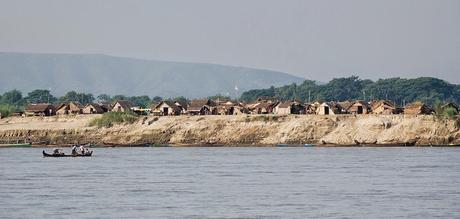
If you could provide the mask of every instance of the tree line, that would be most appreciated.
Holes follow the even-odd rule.
[[[3,116],[7,116],[14,112],[23,111],[28,104],[45,103],[55,104],[71,102],[78,102],[84,105],[95,102],[104,102],[113,103],[119,100],[126,100],[131,102],[135,105],[145,108],[150,107],[154,103],[158,103],[164,100],[178,101],[182,103],[186,103],[191,101],[185,97],[181,96],[165,99],[159,96],[150,97],[146,95],[136,96],[115,95],[113,96],[106,94],[101,94],[95,97],[93,94],[89,93],[70,91],[59,97],[54,96],[49,90],[43,89],[37,89],[27,93],[27,95],[23,95],[21,91],[15,89],[13,90],[0,94],[0,114]],[[208,98],[230,98],[222,95],[215,95]]]
[[[71,91],[67,92],[65,95],[58,97],[54,96],[49,90],[43,89],[37,89],[30,92],[25,95],[23,95],[21,91],[15,89],[1,94],[0,95],[0,111],[1,115],[6,116],[14,112],[23,111],[28,104],[43,103],[57,104],[71,102],[78,102],[84,105],[95,102],[107,102],[112,103],[118,100],[127,100],[138,106],[146,108],[155,102],[159,102],[163,100],[163,98],[158,96],[150,97],[146,95],[140,96],[133,96],[117,95],[111,96],[107,94],[102,94],[95,96],[90,93]],[[177,97],[169,99],[180,101],[187,101],[186,97]]]
[[[441,102],[451,102],[460,103],[460,85],[454,85],[440,79],[428,77],[421,77],[413,79],[394,78],[382,79],[376,81],[368,80],[363,80],[356,76],[341,78],[336,78],[325,84],[319,84],[315,81],[307,80],[300,84],[293,84],[280,87],[272,87],[265,89],[256,89],[245,92],[241,95],[241,100],[248,102],[254,101],[260,96],[265,96],[274,97],[281,100],[288,100],[297,99],[305,102],[322,101],[368,100],[383,99],[389,100],[398,105],[402,106],[406,103],[417,101],[421,101],[431,105],[435,105]]]
[[[367,80],[363,80],[356,76],[341,78],[336,78],[325,84],[319,84],[315,81],[307,80],[300,84],[293,84],[280,87],[272,87],[265,89],[255,89],[244,92],[239,99],[244,102],[251,102],[262,96],[274,97],[280,100],[289,100],[296,99],[304,102],[323,101],[366,100],[384,99],[389,100],[400,106],[413,101],[421,101],[433,106],[437,105],[442,102],[451,102],[460,103],[460,85],[454,85],[440,79],[428,77],[423,77],[412,79],[394,78],[382,79],[375,81]],[[150,97],[146,95],[136,96],[114,95],[102,94],[95,96],[90,93],[71,91],[62,96],[58,97],[54,96],[49,90],[43,89],[36,89],[24,95],[18,90],[14,90],[8,91],[0,95],[0,113],[4,116],[16,111],[22,111],[28,104],[39,103],[50,103],[55,104],[69,102],[78,102],[85,105],[94,102],[114,102],[118,100],[127,100],[141,107],[148,107],[154,102],[158,103],[164,99],[158,96]],[[187,98],[181,96],[167,99],[172,101],[189,102]],[[207,98],[229,99],[229,96],[216,95]]]
[[[107,94],[102,94],[95,97],[92,93],[81,93],[74,91],[68,91],[65,95],[58,97],[54,96],[49,90],[38,89],[30,92],[25,96],[23,96],[22,92],[16,89],[14,90],[8,91],[0,95],[0,104],[5,105],[9,105],[19,107],[23,107],[29,104],[42,103],[47,103],[54,104],[70,102],[78,102],[84,105],[89,103],[98,102],[114,102],[118,100],[126,100],[130,101],[139,106],[144,107],[150,106],[151,102],[159,102],[163,100],[163,98],[158,96],[151,98],[147,95],[139,96],[133,96],[117,95],[111,96]],[[177,97],[173,99],[186,99],[183,97]]]

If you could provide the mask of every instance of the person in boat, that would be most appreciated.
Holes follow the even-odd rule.
[[[80,149],[80,153],[83,155],[87,154],[89,152],[87,148],[82,145],[78,148]]]
[[[84,155],[85,153],[85,147],[82,145],[80,145],[79,148],[80,154]]]
[[[77,147],[78,146],[74,145],[72,147],[71,153],[72,155],[76,155],[77,153]]]
[[[61,149],[55,148],[53,151],[53,155],[64,155],[64,154]]]

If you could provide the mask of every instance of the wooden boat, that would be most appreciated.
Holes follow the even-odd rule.
[[[69,154],[49,154],[47,153],[43,150],[42,152],[44,157],[88,157],[92,156],[92,152],[94,151],[90,151],[86,154],[77,154],[73,155]]]

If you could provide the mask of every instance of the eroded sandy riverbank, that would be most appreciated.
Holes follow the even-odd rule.
[[[433,116],[415,116],[393,115],[384,116],[370,115],[361,115],[321,116],[315,115],[261,116],[257,115],[247,116],[211,116],[141,117],[135,124],[118,125],[108,128],[88,127],[89,122],[101,115],[79,115],[75,116],[61,116],[49,117],[5,118],[0,120],[0,139],[26,139],[35,144],[59,144],[90,143],[102,145],[138,145],[147,144],[190,145],[243,146],[289,144],[300,144],[349,145],[363,144],[374,145],[437,145],[460,144],[460,133],[457,120],[438,119]]]

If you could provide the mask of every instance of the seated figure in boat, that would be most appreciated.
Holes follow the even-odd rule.
[[[77,151],[77,146],[75,145],[72,146],[71,154],[73,155],[77,155],[78,154]]]
[[[61,149],[55,148],[53,151],[53,155],[64,155],[64,153]]]
[[[84,155],[88,153],[89,151],[87,148],[82,145],[79,147],[79,149],[81,154]]]

